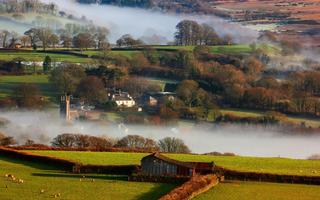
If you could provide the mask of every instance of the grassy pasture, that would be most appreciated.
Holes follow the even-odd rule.
[[[24,75],[22,76],[0,76],[0,98],[6,97],[11,95],[14,88],[23,83],[29,83],[37,85],[40,89],[43,95],[49,98],[55,99],[56,97],[56,93],[53,86],[49,83],[48,76],[46,75]]]
[[[0,51],[0,60],[6,61],[10,61],[16,58],[22,58],[26,60],[27,61],[38,62],[42,62],[47,55],[51,57],[52,61],[57,62],[63,62],[63,61],[75,63],[87,63],[91,61],[91,59],[89,58],[84,58],[73,55],[49,53],[35,52],[32,51],[28,52],[20,52],[4,51]]]
[[[224,45],[210,46],[211,51],[212,53],[223,54],[234,54],[251,53],[252,51],[252,47],[251,49],[250,45],[244,44],[237,44],[235,45]],[[193,51],[195,47],[196,46],[153,46],[154,48],[159,49],[165,49],[182,50]],[[277,50],[276,49],[276,48],[270,45],[257,45],[257,48],[261,48],[271,53]]]
[[[234,115],[240,117],[260,117],[264,115],[264,112],[260,111],[249,110],[243,109],[236,109],[231,108],[227,109],[222,109],[221,112],[223,114],[229,114]],[[308,126],[315,128],[316,128],[320,127],[320,119],[318,118],[314,118],[308,117],[310,118],[295,116],[287,116],[287,117],[286,121],[292,123],[298,124],[305,123],[307,127]]]
[[[252,200],[250,199],[259,200],[311,200],[320,199],[320,195],[319,190],[320,190],[320,186],[301,185],[287,184],[267,183],[251,182],[247,182],[233,181],[231,182],[220,183],[219,185],[205,193],[195,198],[195,200],[206,200],[210,199],[221,200]]]
[[[131,52],[131,50],[127,50],[121,51],[114,50],[112,51],[107,52],[108,54],[115,55],[120,55],[130,58],[136,53],[141,52],[141,51],[132,50]],[[89,57],[94,56],[103,56],[103,52],[96,50],[98,51],[92,50],[87,50],[89,51],[84,51],[83,54],[86,55],[91,56]],[[76,53],[81,53],[78,51],[73,51]]]
[[[157,199],[168,192],[175,187],[175,185],[167,184],[142,183],[132,182],[128,182],[126,176],[96,175],[86,175],[86,178],[80,182],[81,175],[69,174],[47,166],[35,163],[26,162],[0,157],[0,199],[5,200],[10,200],[17,199],[21,200],[50,199],[55,199],[51,196],[60,192],[61,196],[59,199],[95,200],[121,199],[126,200],[148,200]],[[6,174],[12,174],[19,179],[23,179],[25,183],[21,184],[12,181],[4,176]],[[90,181],[94,178],[94,182]],[[40,190],[44,190],[43,194]]]
[[[54,62],[62,62],[64,61],[76,63],[89,63],[91,60],[91,58],[84,58],[76,55],[72,55],[53,53],[34,52],[32,49],[24,49],[30,52],[20,52],[4,51],[0,51],[0,60],[6,61],[10,61],[16,58],[22,58],[28,61],[32,61],[37,62],[43,61],[46,55],[50,56]],[[211,46],[211,52],[221,54],[234,54],[249,53],[253,51],[249,45],[238,44],[240,45],[229,45]],[[170,50],[183,50],[192,51],[196,46],[150,46],[156,49],[163,50],[167,49]],[[142,50],[113,50],[107,53],[114,55],[121,55],[130,58],[136,53],[144,51]],[[98,56],[103,54],[103,52],[96,50],[90,49],[81,53],[90,57],[93,56]],[[48,50],[53,51],[70,50],[71,52],[80,53],[80,51],[70,49],[58,48],[59,49],[48,48]],[[267,46],[263,46],[263,48],[270,52],[274,51],[274,48]]]
[[[246,157],[234,156],[236,157],[220,156],[194,155],[177,154],[168,154],[169,157],[183,161],[196,161],[209,162],[214,161],[217,165],[236,170],[247,172],[257,172],[281,174],[315,176],[320,176],[320,161],[302,160],[279,158],[266,158]],[[142,157],[148,155],[144,153],[132,153],[110,152],[83,152],[49,151],[31,151],[32,153],[74,160],[86,164],[111,165],[120,165],[139,164]]]

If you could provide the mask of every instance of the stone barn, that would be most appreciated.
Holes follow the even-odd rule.
[[[143,175],[156,176],[184,176],[184,177],[188,176],[193,176],[197,174],[208,174],[213,172],[214,168],[214,163],[212,162],[208,163],[202,162],[183,162],[172,159],[162,155],[159,153],[154,153],[152,154],[147,156],[141,159],[141,174]]]

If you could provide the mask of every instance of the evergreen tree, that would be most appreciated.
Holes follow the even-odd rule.
[[[44,60],[43,65],[43,71],[46,73],[50,71],[51,69],[51,64],[52,60],[51,60],[50,56],[47,55]]]

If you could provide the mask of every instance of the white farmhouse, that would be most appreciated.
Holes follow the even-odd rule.
[[[112,94],[112,98],[110,99],[116,103],[118,107],[126,107],[130,108],[135,106],[136,104],[135,100],[127,93],[125,92],[120,92],[118,93]]]

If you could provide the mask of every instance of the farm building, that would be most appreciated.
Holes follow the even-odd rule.
[[[16,43],[14,46],[15,49],[19,49],[22,48],[22,44],[20,43]]]
[[[141,104],[149,106],[158,106],[166,100],[166,99],[170,101],[174,101],[176,97],[176,93],[168,92],[148,92],[143,95]]]
[[[159,153],[154,153],[152,154],[147,156],[141,159],[141,174],[143,175],[156,176],[193,176],[197,174],[205,174],[212,173],[214,169],[214,163],[212,162],[208,163],[202,162],[183,162],[172,159],[162,155]]]

